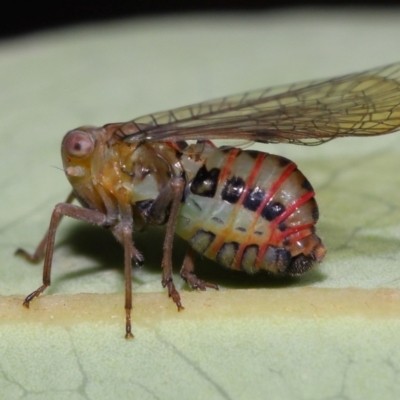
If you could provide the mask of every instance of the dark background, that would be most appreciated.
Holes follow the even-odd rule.
[[[387,7],[400,5],[400,1],[390,1],[386,0],[376,1],[297,1],[246,0],[191,0],[184,1],[140,0],[97,0],[69,0],[65,1],[55,0],[8,0],[2,4],[0,16],[0,37],[10,37],[51,28],[93,21],[101,21],[120,18],[161,15],[169,13],[206,12],[239,12],[262,10],[264,11],[304,7],[333,8],[354,7]]]

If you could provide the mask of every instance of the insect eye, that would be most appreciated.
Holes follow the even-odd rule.
[[[92,139],[88,133],[80,131],[70,131],[65,137],[62,146],[63,150],[69,155],[71,156],[80,158],[85,157],[91,154],[94,148],[94,144]]]

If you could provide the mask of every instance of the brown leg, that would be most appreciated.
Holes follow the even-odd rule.
[[[52,214],[49,228],[41,242],[33,255],[19,248],[16,253],[23,256],[28,260],[32,262],[37,262],[44,257],[43,276],[43,283],[40,287],[25,298],[23,305],[28,308],[30,303],[34,298],[39,296],[51,283],[51,270],[56,230],[61,220],[64,215],[104,227],[109,227],[113,222],[106,215],[101,212],[84,208],[70,204],[75,197],[72,192],[66,202],[56,205]],[[143,256],[135,247],[132,240],[132,222],[131,207],[129,203],[123,210],[124,220],[112,228],[112,232],[124,247],[125,287],[126,339],[134,338],[131,332],[132,287],[131,262],[133,257],[138,265],[143,263]]]
[[[112,228],[112,232],[119,242],[123,245],[124,251],[124,264],[125,286],[125,309],[126,329],[125,338],[130,339],[134,338],[131,327],[132,294],[132,259],[134,259],[137,264],[141,265],[143,262],[143,257],[134,245],[132,237],[133,226],[131,210],[131,205],[127,203],[125,204],[120,204],[122,216],[122,221]]]
[[[29,304],[33,299],[41,294],[51,283],[51,269],[55,238],[56,231],[61,219],[65,215],[80,220],[96,224],[96,225],[105,226],[110,225],[106,215],[94,210],[87,209],[67,203],[60,203],[55,206],[51,218],[49,229],[45,237],[41,242],[32,258],[34,258],[36,252],[40,257],[40,252],[44,250],[43,281],[43,285],[27,296],[23,304],[25,307],[29,308]]]
[[[48,230],[43,238],[38,245],[34,253],[30,253],[25,250],[21,248],[19,248],[15,251],[15,255],[18,255],[23,257],[28,261],[33,263],[37,263],[42,260],[45,254],[47,241],[48,241],[49,231],[50,230]],[[75,198],[74,192],[71,192],[67,199],[66,198],[65,204],[67,204],[72,203],[72,202]],[[62,214],[58,221],[58,225],[62,218]],[[55,226],[54,229],[57,229],[57,226]]]
[[[216,284],[211,283],[201,280],[195,275],[194,270],[194,258],[195,254],[193,249],[189,247],[187,251],[185,256],[180,274],[184,281],[188,283],[192,289],[206,290],[206,288],[211,288],[216,290],[220,290]]]
[[[170,184],[172,199],[171,207],[166,229],[166,233],[164,241],[163,250],[162,266],[163,270],[162,279],[162,283],[163,287],[167,287],[169,298],[170,296],[176,305],[177,305],[178,311],[184,309],[181,303],[179,292],[177,291],[173,282],[172,273],[172,248],[175,230],[176,222],[185,185],[184,179],[176,177],[171,180]]]
[[[139,253],[134,246],[132,240],[132,226],[122,223],[118,225],[122,225],[120,231],[121,233],[121,242],[124,248],[124,262],[125,284],[125,304],[126,326],[126,330],[125,339],[131,339],[134,337],[131,331],[131,321],[132,299],[132,258],[137,258]]]

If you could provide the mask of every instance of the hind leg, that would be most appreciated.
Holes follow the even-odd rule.
[[[181,276],[185,282],[187,282],[192,289],[206,290],[206,288],[211,288],[217,290],[220,288],[215,284],[211,283],[201,280],[195,275],[194,270],[194,259],[195,253],[193,249],[189,247],[186,253],[180,273]]]

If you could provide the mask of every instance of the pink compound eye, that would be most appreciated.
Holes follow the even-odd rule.
[[[71,156],[80,158],[85,157],[91,154],[94,148],[94,144],[92,139],[88,133],[80,131],[70,131],[65,137],[62,145],[63,149],[67,154]]]

